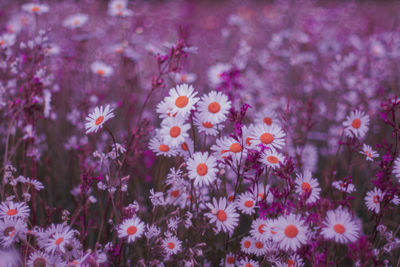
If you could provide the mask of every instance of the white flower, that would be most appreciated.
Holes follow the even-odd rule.
[[[306,203],[309,204],[315,203],[319,198],[319,196],[321,189],[317,180],[317,179],[312,178],[312,174],[311,172],[306,170],[303,174],[297,174],[297,177],[295,181],[296,185],[296,193],[300,195],[301,196],[305,196],[306,198]]]
[[[93,73],[102,77],[110,77],[113,73],[113,68],[103,62],[99,61],[96,61],[91,64],[90,68]]]
[[[349,137],[351,137],[355,136],[355,137],[360,139],[364,137],[368,130],[369,126],[369,120],[370,120],[368,115],[365,115],[365,113],[358,110],[356,110],[351,112],[350,116],[347,116],[345,121],[343,122],[343,126],[345,126],[345,135]]]
[[[172,157],[177,155],[179,153],[178,152],[177,148],[171,147],[164,143],[159,139],[161,138],[157,136],[150,139],[149,145],[149,149],[151,149],[157,156],[161,156]]]
[[[231,68],[230,64],[218,63],[217,64],[210,67],[208,71],[208,78],[210,83],[212,87],[216,87],[220,85],[223,81],[222,75],[224,72],[228,72]]]
[[[127,219],[126,219],[119,225],[118,230],[118,237],[121,238],[127,238],[127,242],[130,243],[134,242],[136,239],[140,238],[143,234],[145,225],[138,217],[134,216],[133,218]]]
[[[322,229],[321,233],[325,239],[332,239],[338,243],[345,243],[354,242],[358,239],[360,230],[356,223],[352,218],[351,214],[347,210],[340,208],[328,211],[325,219],[323,223],[326,226]]]
[[[364,199],[368,210],[371,210],[378,214],[380,211],[380,204],[383,199],[385,194],[378,188],[374,188],[374,189],[368,192],[367,193]]]
[[[221,137],[216,140],[216,144],[211,147],[212,148],[210,149],[214,151],[214,156],[218,158],[219,159],[224,159],[230,156],[231,156],[233,160],[236,164],[240,162],[240,160],[245,160],[247,155],[247,150],[243,148],[242,144],[233,138],[231,137]]]
[[[29,217],[30,209],[26,204],[22,202],[18,203],[19,202],[8,201],[10,202],[2,202],[0,205],[0,217],[1,219],[8,218],[18,218],[25,219]]]
[[[254,213],[255,212],[255,208],[256,200],[254,195],[249,192],[247,192],[239,195],[239,198],[235,201],[235,205],[237,209],[241,211],[242,213],[250,215]]]
[[[395,176],[399,181],[400,183],[400,157],[397,157],[395,161],[394,162],[393,171],[392,171]]]
[[[104,109],[102,105],[99,109],[99,107],[96,107],[94,111],[86,117],[86,124],[85,122],[86,134],[88,134],[93,132],[95,133],[101,128],[102,128],[104,123],[110,119],[114,117],[113,110],[110,106],[111,105],[107,105]]]
[[[198,103],[198,113],[199,111],[198,117],[201,121],[205,122],[209,122],[213,124],[217,124],[222,122],[226,120],[228,112],[231,107],[231,103],[226,95],[220,92],[213,91],[206,95],[203,95],[201,99]]]
[[[162,246],[167,255],[173,255],[178,253],[181,249],[181,244],[182,242],[175,236],[170,236],[163,239],[162,244]]]
[[[33,14],[40,14],[47,13],[49,10],[49,6],[45,4],[32,3],[29,3],[22,5],[22,10]]]
[[[78,14],[74,14],[66,18],[63,22],[63,26],[71,29],[75,29],[81,27],[88,21],[89,17],[87,14],[77,13]]]
[[[281,249],[288,251],[289,250],[295,251],[307,242],[307,228],[302,220],[299,215],[291,214],[290,215],[281,217],[277,219],[274,230],[276,233],[274,236],[274,241],[278,243]]]
[[[190,179],[194,180],[194,185],[198,186],[209,185],[215,181],[217,170],[218,172],[216,159],[207,152],[201,153],[203,152],[197,152],[193,154],[193,157],[188,159],[187,163],[187,167]]]
[[[371,146],[364,144],[363,145],[363,149],[359,152],[364,155],[365,155],[367,160],[371,161],[375,160],[373,159],[379,157],[379,155],[376,151],[372,150]]]
[[[226,198],[220,198],[218,202],[214,197],[213,203],[207,203],[207,207],[211,210],[211,213],[206,213],[205,216],[209,218],[211,223],[216,223],[217,228],[216,231],[217,233],[221,231],[232,234],[235,228],[238,224],[239,215],[236,211],[234,206],[232,203],[228,204]]]
[[[2,247],[9,247],[14,244],[14,242],[18,241],[19,238],[24,239],[26,238],[26,234],[28,231],[26,222],[23,219],[19,218],[11,217],[13,218],[7,218],[7,217],[2,220],[0,220],[0,243]]]
[[[185,140],[185,138],[189,137],[188,133],[187,132],[190,128],[190,124],[185,124],[183,119],[179,117],[174,117],[176,118],[167,118],[162,121],[161,125],[160,136],[165,144],[171,147],[176,147],[183,143]]]
[[[222,124],[214,124],[208,121],[203,121],[196,116],[195,118],[194,116],[194,124],[197,128],[200,134],[201,133],[205,133],[206,135],[217,136],[220,131],[224,128],[224,125]]]
[[[285,159],[285,156],[280,153],[274,150],[270,150],[270,149],[261,153],[260,157],[261,157],[259,161],[266,166],[271,168],[274,169],[279,168],[281,163],[283,163]]]
[[[178,116],[185,117],[195,108],[195,104],[199,101],[199,97],[195,97],[197,94],[192,86],[187,84],[181,84],[183,85],[178,85],[174,88],[171,88],[169,92],[169,96],[165,97],[164,101],[169,108],[168,109],[173,115],[171,116]]]
[[[192,83],[196,80],[197,76],[196,74],[192,73],[176,73],[174,78],[175,82],[176,83],[180,84],[181,83]]]
[[[255,126],[252,130],[252,134],[250,135],[251,141],[252,146],[256,146],[260,149],[259,145],[261,144],[265,147],[269,148],[280,149],[284,146],[285,142],[284,137],[285,137],[285,133],[283,131],[280,126],[273,124],[269,126],[265,124],[260,124]]]

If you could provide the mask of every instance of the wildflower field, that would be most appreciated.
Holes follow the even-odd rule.
[[[97,266],[186,266],[256,267],[261,266],[400,266],[400,152],[400,1],[228,1],[82,0],[38,1],[0,0],[0,267]]]

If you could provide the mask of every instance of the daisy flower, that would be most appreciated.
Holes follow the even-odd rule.
[[[380,211],[380,203],[383,199],[384,197],[384,193],[378,188],[374,188],[374,189],[368,192],[367,193],[364,199],[368,210],[371,210],[374,211],[377,215]]]
[[[77,13],[78,14],[74,14],[66,18],[63,22],[63,26],[68,28],[73,29],[79,28],[81,27],[88,21],[89,17],[87,14]]]
[[[303,260],[301,258],[298,254],[292,254],[284,261],[280,261],[275,263],[274,267],[300,267],[304,266]]]
[[[1,35],[0,36],[0,48],[4,48],[12,46],[15,43],[16,39],[16,35],[14,34],[5,33]]]
[[[216,136],[224,127],[224,125],[222,124],[214,124],[208,121],[203,121],[196,116],[195,118],[194,116],[194,125],[196,126],[200,133],[203,133],[207,135]]]
[[[371,161],[375,160],[373,159],[379,157],[379,155],[376,151],[372,150],[371,146],[364,144],[363,145],[363,149],[359,152],[364,155],[365,155],[367,160]]]
[[[217,228],[216,233],[222,231],[227,233],[232,234],[235,228],[238,224],[239,216],[235,209],[234,204],[231,203],[227,204],[226,198],[220,198],[218,202],[214,197],[213,203],[206,203],[207,207],[211,210],[211,213],[207,213],[204,215],[210,219],[210,223],[216,223]]]
[[[27,12],[29,13],[36,14],[40,14],[47,13],[49,10],[49,6],[45,4],[33,3],[29,3],[22,5],[22,10]]]
[[[104,106],[96,107],[94,111],[86,117],[85,127],[86,129],[86,134],[92,133],[92,132],[96,133],[100,128],[102,128],[105,122],[114,117],[113,110],[110,106],[111,105],[107,105],[104,109]]]
[[[332,186],[336,188],[338,190],[344,192],[349,193],[349,194],[355,191],[355,187],[351,182],[339,181],[333,181],[332,184]]]
[[[268,219],[257,218],[256,220],[253,220],[251,227],[250,233],[253,238],[257,240],[265,242],[266,241],[271,238],[271,232],[270,234],[272,224],[270,223],[274,220],[270,219],[266,220]]]
[[[262,145],[269,148],[281,149],[284,145],[285,143],[285,139],[284,141],[285,134],[281,128],[281,127],[277,125],[272,124],[274,125],[269,126],[265,124],[259,124],[255,126],[254,127],[252,133],[250,136],[251,140],[251,144],[254,146]]]
[[[246,256],[245,258],[239,261],[238,264],[239,267],[259,267],[259,263],[253,260],[249,259]]]
[[[325,239],[332,239],[336,242],[346,244],[344,243],[354,242],[358,239],[360,230],[356,223],[353,219],[351,214],[346,210],[338,207],[335,211],[331,210],[327,212],[326,217],[323,223],[325,227],[322,229],[321,233]]]
[[[251,136],[253,132],[254,128],[254,125],[252,124],[248,126],[244,125],[243,124],[242,131],[242,136],[243,144],[246,149],[250,149],[253,148],[254,141],[252,140]]]
[[[235,262],[236,262],[235,258],[235,254],[231,253],[229,253],[224,257],[226,258],[221,259],[220,266],[229,267],[235,267]]]
[[[194,185],[197,186],[209,185],[216,180],[217,170],[218,172],[216,159],[207,152],[201,153],[203,152],[197,152],[193,154],[193,157],[188,159],[187,164],[188,173],[190,179],[194,180]]]
[[[102,77],[110,77],[113,73],[113,68],[103,62],[99,61],[94,61],[90,66],[91,71],[95,74]]]
[[[246,159],[247,154],[247,150],[243,149],[243,147],[238,141],[231,137],[221,137],[216,140],[216,144],[211,147],[211,150],[215,151],[214,152],[214,154],[217,158],[222,159],[226,158],[230,156],[236,161],[240,161],[242,159]]]
[[[176,254],[181,251],[181,244],[182,242],[175,236],[169,236],[171,237],[166,237],[166,238],[162,240],[162,246],[164,250],[167,254],[168,256]]]
[[[369,126],[369,116],[364,114],[366,113],[356,110],[351,112],[350,116],[347,116],[345,121],[343,122],[343,126],[345,126],[345,135],[349,137],[353,137],[353,135],[358,138],[360,139],[364,137],[368,130]]]
[[[253,247],[253,254],[255,254],[257,256],[262,256],[266,254],[268,250],[266,243],[256,240]]]
[[[295,181],[296,185],[296,193],[300,195],[301,196],[305,196],[306,198],[306,204],[310,204],[314,203],[319,199],[319,195],[321,190],[318,183],[317,179],[312,178],[312,174],[310,171],[306,170],[303,174],[298,174],[296,175],[297,177]]]
[[[235,204],[236,208],[242,212],[242,213],[250,215],[254,213],[255,211],[255,207],[256,201],[254,195],[249,192],[245,192],[247,193],[242,193],[239,197],[235,202]]]
[[[210,123],[216,124],[220,123],[226,120],[228,112],[231,107],[231,103],[226,95],[220,92],[213,91],[206,95],[203,95],[201,99],[198,103],[198,109],[199,113],[198,118],[202,121],[212,122]]]
[[[276,114],[271,108],[264,108],[261,112],[257,112],[256,116],[255,121],[257,124],[265,124],[266,126],[270,126],[274,124],[279,124],[278,121]]]
[[[181,84],[183,85],[178,85],[174,88],[170,89],[169,96],[165,97],[164,100],[167,106],[172,107],[171,111],[173,114],[178,113],[178,115],[184,117],[189,114],[191,110],[195,109],[195,104],[199,101],[199,97],[195,97],[197,94],[192,86],[187,84]]]
[[[134,13],[131,10],[127,9],[127,4],[128,4],[127,0],[113,0],[109,2],[108,9],[108,14],[112,16],[125,17],[130,16]]]
[[[144,231],[145,224],[137,217],[135,216],[129,219],[126,219],[119,225],[118,230],[118,237],[121,238],[127,238],[127,242],[130,243],[134,242],[137,239],[141,237]]]
[[[209,68],[208,73],[208,77],[210,84],[212,87],[216,87],[220,85],[223,81],[223,80],[222,76],[224,72],[228,72],[231,68],[230,64],[218,63]]]
[[[157,156],[161,156],[172,157],[177,155],[178,154],[178,150],[175,148],[170,147],[166,144],[161,141],[159,137],[155,136],[157,137],[153,137],[149,142],[149,149],[153,151]]]
[[[45,267],[49,267],[53,266],[53,261],[51,256],[46,254],[39,251],[35,251],[31,253],[28,260],[26,264],[27,267],[36,267],[40,266]]]
[[[307,242],[307,228],[302,220],[299,215],[291,214],[290,215],[281,217],[277,219],[274,230],[277,232],[274,236],[274,240],[279,244],[280,248],[287,251],[291,250],[295,251]]]
[[[19,238],[24,239],[26,238],[26,234],[28,230],[26,222],[24,222],[24,220],[20,218],[5,218],[2,220],[0,220],[0,243],[2,247],[9,247],[14,244],[14,242],[18,241]]]
[[[267,150],[263,152],[262,152],[260,156],[260,160],[259,161],[266,166],[271,168],[274,169],[278,168],[280,167],[280,163],[283,163],[285,159],[285,156],[282,154],[274,150]]]
[[[174,78],[175,82],[175,83],[179,84],[184,83],[192,83],[197,79],[197,75],[193,73],[176,73]]]
[[[395,176],[399,181],[400,183],[400,157],[397,157],[395,161],[394,160],[394,164],[393,171],[392,171]]]
[[[54,233],[49,236],[45,245],[44,246],[46,252],[53,254],[57,251],[60,251],[65,254],[67,245],[70,245],[74,236],[75,232],[74,230],[73,230],[69,227],[65,225],[61,228],[58,228]]]
[[[183,143],[185,140],[185,138],[189,137],[188,133],[187,132],[190,128],[190,124],[185,124],[183,119],[178,117],[174,117],[176,118],[167,118],[162,121],[161,125],[161,129],[159,133],[160,134],[163,141],[163,142],[171,147],[176,147]]]
[[[16,202],[8,201],[10,202],[2,202],[0,205],[0,217],[1,219],[10,218],[18,218],[25,219],[29,217],[30,209],[25,203],[21,202],[20,203]]]
[[[247,254],[249,254],[253,253],[253,248],[256,241],[255,239],[249,236],[242,238],[241,242],[240,243],[241,247],[241,251]]]

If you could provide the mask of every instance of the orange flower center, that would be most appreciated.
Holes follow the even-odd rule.
[[[187,78],[187,75],[183,74],[181,76],[181,82],[186,82]]]
[[[263,133],[260,137],[260,141],[265,144],[268,145],[272,143],[274,139],[273,135],[272,135],[269,133]]]
[[[172,197],[177,198],[179,195],[179,190],[173,190],[175,191],[171,191],[171,193],[170,193]]]
[[[271,155],[267,157],[267,161],[273,164],[277,164],[279,161],[280,160],[276,157]]]
[[[168,244],[168,248],[172,250],[173,249],[175,248],[175,244],[173,242],[169,242]]]
[[[99,69],[98,71],[97,69],[97,74],[100,75],[104,75],[105,73],[105,71],[101,69]]]
[[[5,41],[4,40],[0,40],[0,44],[2,47],[5,43]]]
[[[221,108],[220,104],[216,102],[213,102],[209,104],[208,108],[209,112],[214,113],[214,114],[219,112]]]
[[[180,127],[176,126],[172,126],[174,127],[171,127],[170,132],[170,136],[174,138],[178,137],[180,135],[181,131]]]
[[[263,121],[264,121],[265,124],[270,125],[272,124],[272,118],[268,117],[265,117]]]
[[[251,242],[249,241],[245,241],[243,245],[244,245],[245,248],[249,248],[251,244]]]
[[[278,232],[275,231],[271,228],[270,232],[273,236],[274,235]]]
[[[266,231],[262,228],[265,228],[263,227],[267,225],[264,224],[260,224],[258,228],[258,232],[261,234],[262,234]]]
[[[292,259],[290,259],[287,261],[288,267],[294,266],[295,263],[294,262]]]
[[[217,219],[222,222],[226,221],[227,219],[227,215],[225,211],[221,210],[220,209],[217,213]]]
[[[354,119],[352,123],[352,127],[356,129],[360,128],[361,124],[361,120],[357,118],[355,119]]]
[[[343,234],[345,231],[345,227],[341,224],[335,224],[333,228],[335,232],[339,234]]]
[[[303,191],[304,192],[309,193],[311,191],[311,187],[309,183],[305,182],[303,182],[301,186],[301,187]]]
[[[164,144],[162,144],[159,146],[159,150],[163,152],[168,152],[169,150],[169,146]]]
[[[207,174],[208,172],[208,168],[206,164],[202,163],[200,163],[197,167],[197,173],[201,176],[203,176]]]
[[[290,238],[295,238],[297,235],[298,234],[298,230],[296,226],[292,224],[289,224],[291,225],[286,226],[284,230],[285,235]]]
[[[254,205],[253,201],[249,200],[245,201],[244,205],[249,208],[253,206]]]
[[[181,146],[184,151],[188,151],[188,146],[185,142],[181,144]]]
[[[213,124],[209,122],[202,122],[202,124],[205,128],[209,128],[208,129],[213,127]]]
[[[104,116],[100,116],[96,119],[95,123],[97,126],[101,124],[103,122],[104,118]]]
[[[40,10],[41,9],[37,6],[33,6],[35,7],[32,7],[31,11],[32,9],[32,12],[39,12]]]
[[[78,25],[80,22],[80,20],[79,19],[75,19],[73,22],[74,25]]]
[[[251,140],[253,139],[249,137],[247,138],[246,139],[246,145],[250,146],[251,144]]]
[[[65,238],[61,237],[57,239],[55,243],[57,244],[55,245],[59,245],[65,240],[63,239]]]
[[[369,151],[365,151],[365,153],[367,156],[368,157],[372,157],[372,153]]]
[[[227,259],[227,263],[230,264],[234,264],[235,262],[235,260],[233,256],[229,256]]]
[[[183,108],[188,104],[189,100],[187,96],[180,96],[176,99],[175,104],[178,108]]]
[[[375,203],[379,203],[379,197],[376,195],[374,195],[373,198],[373,202]]]
[[[233,143],[232,145],[231,143],[230,150],[231,151],[235,153],[238,153],[242,151],[242,146],[238,143]]]
[[[128,235],[132,235],[136,233],[137,231],[137,227],[133,226],[131,226],[127,228],[127,233]]]
[[[263,248],[263,243],[261,242],[256,242],[256,247],[259,249]]]
[[[232,195],[231,194],[228,198],[228,202],[233,202],[234,200],[234,196]]]
[[[10,209],[7,211],[7,215],[12,216],[16,215],[18,212],[16,209]]]
[[[253,267],[253,265],[249,263],[246,263],[245,267]]]

